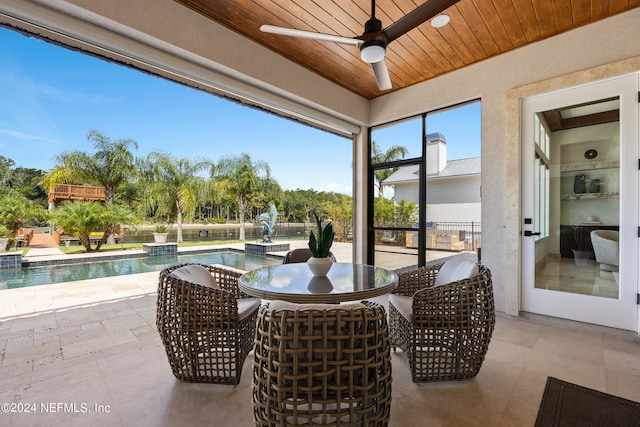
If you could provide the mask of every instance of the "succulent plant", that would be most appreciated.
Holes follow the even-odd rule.
[[[311,231],[308,245],[314,257],[323,258],[328,257],[329,255],[335,234],[331,221],[323,226],[321,221],[315,211],[313,213],[316,220],[316,229]]]
[[[166,224],[158,223],[160,224],[156,224],[153,229],[153,232],[158,233],[167,233],[169,230],[169,226]]]

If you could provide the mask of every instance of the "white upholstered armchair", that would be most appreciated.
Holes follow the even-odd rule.
[[[592,243],[594,250],[596,261],[600,263],[600,269],[607,271],[617,272],[619,268],[619,232],[615,230],[595,230],[590,233]]]

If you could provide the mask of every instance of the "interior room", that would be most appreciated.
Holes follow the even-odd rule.
[[[550,173],[549,184],[550,203],[547,223],[548,237],[540,239],[537,244],[540,248],[539,272],[536,287],[559,290],[564,286],[571,287],[573,292],[618,299],[618,287],[619,273],[616,268],[601,269],[593,251],[590,233],[595,230],[619,231],[620,208],[619,203],[620,189],[619,159],[620,155],[619,104],[617,99],[582,106],[545,112],[540,115],[541,137],[547,138],[550,149],[548,169]],[[612,256],[617,266],[618,253]]]

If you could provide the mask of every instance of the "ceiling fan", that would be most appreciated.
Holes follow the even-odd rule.
[[[264,32],[282,35],[350,45],[358,47],[363,61],[371,64],[379,89],[386,90],[392,87],[385,59],[386,48],[389,43],[403,35],[419,25],[432,18],[458,2],[460,0],[430,0],[417,7],[409,13],[382,30],[382,22],[375,17],[375,0],[372,0],[371,16],[364,26],[364,32],[361,36],[353,37],[346,37],[269,25],[261,25],[260,30]]]

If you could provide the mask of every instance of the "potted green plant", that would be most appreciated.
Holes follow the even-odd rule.
[[[161,223],[159,223],[154,226],[153,230],[154,240],[155,243],[166,243],[169,230],[169,225]]]
[[[316,229],[311,231],[308,244],[313,256],[306,262],[315,276],[323,276],[327,274],[333,264],[333,260],[329,257],[331,248],[335,234],[332,223],[329,221],[323,226],[322,222],[314,210],[313,212],[316,222]]]
[[[4,252],[8,250],[11,246],[15,240],[13,233],[10,229],[5,226],[0,225],[0,252]]]

